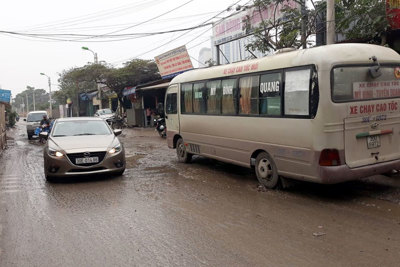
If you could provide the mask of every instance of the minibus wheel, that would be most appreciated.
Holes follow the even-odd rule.
[[[257,155],[255,165],[255,170],[258,181],[264,186],[268,188],[273,189],[279,186],[280,182],[279,176],[278,174],[276,165],[273,160],[268,153],[264,152],[262,152]]]
[[[192,154],[187,152],[182,138],[179,138],[177,141],[176,146],[176,150],[179,163],[180,162],[184,163],[188,163],[191,161],[192,155]]]

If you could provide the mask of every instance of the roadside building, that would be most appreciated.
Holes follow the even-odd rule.
[[[5,109],[6,105],[4,102],[0,102],[0,152],[5,148],[6,142],[6,111]]]
[[[0,89],[0,152],[5,148],[6,144],[6,125],[7,121],[6,112],[6,107],[11,105],[10,104],[11,96],[11,92],[10,90],[6,90]]]
[[[135,86],[125,88],[123,92],[124,98],[124,107],[126,111],[128,125],[142,127],[153,126],[153,118],[157,115],[161,115],[163,109],[165,94],[168,86],[171,79],[163,79]],[[150,109],[151,115],[151,119],[149,124],[146,119],[147,115],[146,113],[146,109]]]

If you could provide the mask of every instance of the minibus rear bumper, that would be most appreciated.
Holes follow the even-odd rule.
[[[350,168],[346,165],[334,166],[320,166],[319,168],[320,178],[320,182],[324,184],[334,184],[366,177],[370,176],[389,172],[394,169],[399,170],[400,168],[400,160],[394,160],[392,161],[385,162],[354,168]]]

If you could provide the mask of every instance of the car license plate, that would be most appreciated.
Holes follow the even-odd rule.
[[[99,162],[99,158],[97,157],[89,157],[87,158],[76,158],[76,161],[75,159],[76,164],[84,164],[93,163],[97,163]]]
[[[367,148],[370,149],[380,147],[381,143],[380,145],[380,137],[377,135],[373,135],[375,136],[368,136],[367,139]]]

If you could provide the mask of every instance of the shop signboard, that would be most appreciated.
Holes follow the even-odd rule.
[[[127,96],[133,94],[137,93],[136,92],[136,87],[125,87],[122,93],[124,95],[122,96]]]
[[[155,60],[158,68],[163,79],[172,77],[178,74],[188,70],[193,69],[193,66],[189,55],[187,51],[186,46],[181,46],[155,57]]]
[[[11,90],[8,90],[0,89],[0,102],[3,102],[10,103],[11,97]]]
[[[284,14],[282,11],[282,9],[287,7],[295,9],[301,9],[301,5],[294,0],[288,0],[282,2],[277,5],[274,3],[272,3],[260,11],[258,7],[252,7],[216,22],[213,26],[213,37],[214,45],[218,45],[222,44],[242,38],[252,33],[252,28],[257,27],[261,24],[262,21],[274,21],[282,20]],[[249,25],[246,25],[246,21],[248,21]]]

